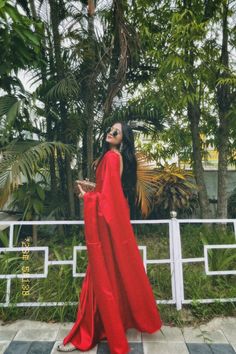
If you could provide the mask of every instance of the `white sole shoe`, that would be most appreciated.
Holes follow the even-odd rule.
[[[71,352],[77,350],[77,348],[75,347],[71,347],[67,345],[67,346],[63,344],[59,344],[57,347],[57,351],[62,352]]]

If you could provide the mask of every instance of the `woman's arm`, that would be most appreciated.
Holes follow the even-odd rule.
[[[122,156],[120,152],[114,150],[120,157],[120,176],[122,176],[123,170],[123,160]]]

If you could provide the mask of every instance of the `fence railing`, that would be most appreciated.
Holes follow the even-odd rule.
[[[205,274],[210,276],[219,275],[236,274],[236,270],[228,270],[210,271],[208,263],[208,250],[220,248],[236,248],[236,242],[232,244],[225,244],[203,245],[203,257],[185,258],[182,257],[182,242],[181,238],[180,225],[188,223],[197,224],[212,223],[221,224],[232,223],[234,228],[235,240],[236,240],[236,219],[177,219],[175,211],[171,213],[172,218],[168,220],[131,220],[131,224],[165,224],[168,226],[169,248],[169,258],[165,259],[147,259],[147,246],[143,245],[137,246],[142,250],[144,266],[147,272],[148,265],[153,264],[169,264],[171,275],[171,286],[172,298],[164,300],[156,300],[157,303],[166,304],[175,304],[177,309],[180,310],[183,304],[187,304],[192,303],[193,299],[186,299],[184,292],[184,285],[183,264],[188,263],[196,263],[200,262],[204,263],[205,270]],[[0,221],[0,225],[9,228],[9,242],[8,247],[4,247],[0,248],[0,253],[7,252],[21,251],[25,254],[27,252],[44,251],[44,269],[43,273],[33,274],[28,273],[14,274],[1,274],[0,268],[0,279],[6,279],[6,291],[5,302],[0,303],[0,307],[7,307],[14,304],[10,302],[11,294],[12,279],[17,278],[31,278],[35,279],[40,278],[47,278],[49,267],[53,265],[71,265],[73,277],[84,277],[85,273],[76,273],[77,257],[78,251],[86,250],[86,246],[77,246],[73,247],[73,258],[68,260],[50,260],[49,247],[25,247],[14,247],[14,227],[18,225],[84,225],[84,221]],[[77,302],[17,302],[14,306],[22,307],[45,306],[54,306],[77,305]],[[194,299],[201,303],[210,303],[215,301],[224,302],[236,302],[236,297],[234,298],[214,298]]]

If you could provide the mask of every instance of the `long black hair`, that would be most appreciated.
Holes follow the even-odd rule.
[[[130,209],[130,217],[133,218],[135,217],[136,188],[137,182],[137,162],[135,153],[134,136],[132,129],[127,123],[123,122],[115,122],[121,124],[123,138],[122,139],[122,149],[120,150],[123,160],[123,170],[121,180],[124,194],[128,201]],[[105,154],[110,148],[109,142],[105,141],[107,133],[105,132],[104,134],[102,148],[102,152],[99,158],[94,162],[96,162],[95,166],[97,167],[100,162]],[[120,148],[120,145],[116,147]]]

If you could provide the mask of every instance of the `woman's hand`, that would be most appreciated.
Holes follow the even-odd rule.
[[[80,185],[81,187],[84,191],[85,192],[89,192],[94,190],[96,186],[96,183],[89,181],[90,180],[86,178],[85,180],[76,180],[75,183]]]
[[[78,180],[77,182],[76,180],[75,185],[75,192],[78,197],[83,199],[85,193],[86,193],[82,188]]]

